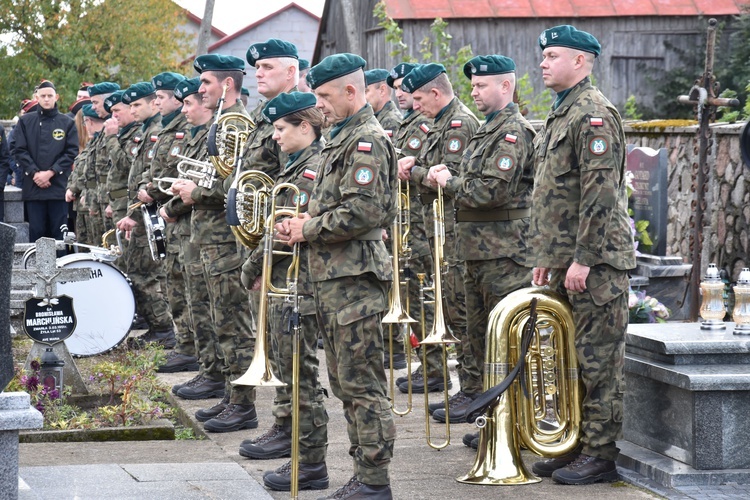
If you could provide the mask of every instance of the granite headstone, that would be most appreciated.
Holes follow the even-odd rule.
[[[14,245],[17,231],[12,227],[4,223],[0,223],[0,393],[4,390],[14,375],[14,371],[10,330],[10,292]]]
[[[628,144],[627,165],[627,170],[633,174],[633,185],[634,189],[631,206],[634,220],[645,220],[649,221],[648,233],[653,243],[650,249],[639,248],[640,251],[662,256],[666,255],[667,211],[667,176],[668,165],[667,150],[662,147],[659,151],[646,147],[636,147]]]

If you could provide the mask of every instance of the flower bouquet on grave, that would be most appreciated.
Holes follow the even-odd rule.
[[[629,319],[630,323],[664,323],[670,317],[670,313],[669,309],[655,298],[649,296],[643,291],[637,291],[630,290],[628,303],[629,311]]]

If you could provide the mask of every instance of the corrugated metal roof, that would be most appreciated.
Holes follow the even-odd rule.
[[[553,17],[557,18],[578,17],[661,16],[736,15],[741,13],[742,6],[750,6],[750,0],[551,0],[385,0],[389,15],[394,19],[475,18],[542,18]]]

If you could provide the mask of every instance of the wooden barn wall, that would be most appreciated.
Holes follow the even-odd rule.
[[[649,81],[647,68],[673,69],[683,63],[676,52],[665,48],[665,42],[684,50],[697,46],[703,51],[707,20],[703,18],[652,16],[653,17],[524,19],[449,19],[448,30],[453,37],[452,48],[456,50],[469,43],[475,54],[500,53],[511,57],[516,61],[519,75],[529,73],[536,92],[544,91],[539,66],[541,52],[538,46],[538,35],[551,25],[572,24],[595,35],[603,45],[603,52],[593,70],[597,84],[620,110],[630,95],[635,95],[641,105],[648,106],[654,99],[654,86]],[[368,68],[390,68],[399,62],[390,57],[391,47],[385,45],[385,32],[378,27],[372,11],[377,0],[362,0],[354,3],[356,28],[351,34],[360,46],[360,53],[368,62]],[[347,34],[340,0],[329,0],[324,16],[317,54],[319,59],[334,53],[352,51]],[[431,20],[404,20],[399,22],[404,32],[404,40],[413,56],[420,58],[419,45],[429,31]],[[726,36],[731,30],[731,16],[718,19],[726,25],[718,50],[729,50]]]

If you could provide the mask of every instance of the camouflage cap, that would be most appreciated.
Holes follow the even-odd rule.
[[[83,116],[89,118],[101,119],[98,114],[94,110],[92,105],[90,104],[86,104],[81,108],[82,110]]]
[[[139,82],[132,85],[126,89],[121,98],[123,103],[128,104],[143,98],[154,94],[155,90],[151,82],[147,82]]]
[[[196,78],[186,79],[180,82],[175,88],[173,92],[175,97],[180,101],[183,102],[186,97],[197,93],[200,87],[201,83],[199,77],[194,77]]]
[[[508,57],[500,55],[486,55],[482,56],[477,56],[468,61],[463,68],[463,72],[467,78],[471,79],[473,75],[483,76],[484,75],[494,75],[514,73],[516,68],[514,61]]]
[[[107,113],[111,113],[111,109],[113,106],[122,102],[122,97],[125,91],[124,90],[120,90],[113,93],[108,97],[104,100],[103,107]]]
[[[441,64],[431,63],[417,66],[405,76],[401,85],[402,90],[408,93],[412,93],[436,78],[442,73],[446,72],[445,67]]]
[[[91,103],[91,102],[90,98],[86,97],[84,97],[77,100],[72,104],[69,106],[68,110],[75,115],[85,105]]]
[[[309,69],[310,67],[310,63],[308,60],[300,58],[299,61],[299,71],[303,71]]]
[[[389,75],[388,71],[384,69],[372,69],[364,72],[366,85],[369,85],[384,81],[386,80]]]
[[[154,76],[151,80],[152,84],[156,90],[166,90],[173,91],[177,85],[186,79],[186,77],[180,74],[172,72],[164,72]]]
[[[292,43],[278,39],[271,38],[265,42],[261,42],[250,45],[246,54],[246,58],[250,66],[254,67],[257,61],[263,59],[285,57],[298,58],[298,54],[297,47]]]
[[[219,54],[207,54],[196,57],[193,64],[195,70],[199,73],[206,71],[242,71],[244,74],[245,63],[242,59],[234,56],[223,55]]]
[[[116,83],[107,81],[105,82],[101,82],[88,87],[87,91],[89,96],[93,96],[105,94],[110,94],[116,91],[120,90],[120,85]]]
[[[322,85],[330,81],[352,73],[365,67],[366,61],[361,57],[357,55],[349,53],[341,53],[328,56],[319,63],[311,68],[306,77],[307,82],[313,90]]]
[[[539,47],[543,50],[548,47],[559,46],[580,50],[594,54],[595,56],[599,56],[601,52],[601,45],[595,37],[587,32],[581,31],[570,25],[562,25],[545,30],[539,37]]]
[[[401,78],[405,77],[408,73],[421,64],[413,63],[404,63],[399,64],[392,69],[390,73],[386,79],[386,83],[391,87],[395,86],[394,85],[394,81]]]
[[[266,120],[272,123],[283,117],[302,110],[314,107],[317,101],[313,94],[305,92],[293,92],[289,93],[283,93],[272,99],[263,107],[263,114]]]

